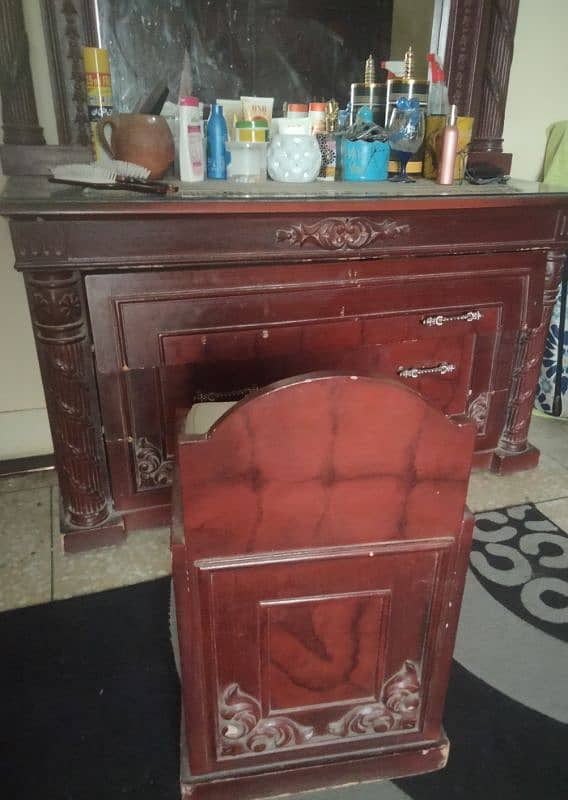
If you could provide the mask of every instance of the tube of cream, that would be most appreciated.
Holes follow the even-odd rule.
[[[263,119],[267,121],[269,128],[272,118],[274,98],[252,97],[246,97],[242,96],[241,99],[244,119],[252,121]]]

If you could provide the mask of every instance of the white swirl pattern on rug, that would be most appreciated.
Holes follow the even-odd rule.
[[[534,575],[533,563],[546,570],[564,570],[568,568],[568,536],[551,521],[545,518],[541,520],[527,519],[528,513],[535,508],[529,505],[521,505],[501,511],[491,511],[476,515],[475,542],[484,544],[483,550],[473,550],[471,554],[471,565],[486,579],[503,586],[520,587],[520,600],[531,615],[551,624],[568,624],[568,604],[558,607],[546,602],[547,592],[568,599],[568,582],[558,575]],[[515,546],[502,543],[509,542],[517,536],[519,530],[509,523],[512,519],[523,523],[523,528],[531,532],[521,536]],[[490,563],[486,554],[505,559],[508,567],[498,568]],[[539,555],[543,545],[551,545],[561,552],[553,555]],[[537,557],[531,559],[526,556]],[[480,522],[484,527],[479,527]]]
[[[568,723],[568,693],[566,689],[566,665],[568,658],[568,648],[565,643],[548,635],[515,615],[492,597],[470,570],[467,577],[454,656],[464,667],[494,688],[516,701],[559,721]]]

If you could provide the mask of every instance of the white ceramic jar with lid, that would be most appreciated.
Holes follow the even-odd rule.
[[[284,182],[313,182],[319,173],[321,165],[321,152],[316,137],[308,135],[289,135],[275,135],[269,146],[267,157],[268,173],[273,180]]]

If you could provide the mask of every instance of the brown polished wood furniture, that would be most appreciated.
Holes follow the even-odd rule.
[[[198,798],[257,798],[384,777],[397,777],[440,769],[447,761],[448,743],[442,728],[442,714],[474,520],[465,507],[475,430],[471,420],[450,420],[397,380],[317,373],[274,384],[235,405],[203,435],[180,433],[177,455],[172,551],[185,729],[182,758],[182,795]]]
[[[313,370],[338,370],[370,375],[386,372],[413,387],[448,416],[468,415],[476,422],[475,466],[503,472],[535,466],[539,454],[526,440],[543,345],[568,238],[568,194],[531,183],[495,188],[453,187],[449,193],[425,180],[406,190],[387,183],[366,187],[312,185],[301,189],[307,196],[286,198],[275,183],[246,198],[235,188],[204,185],[187,199],[157,199],[131,194],[52,187],[43,179],[11,179],[0,201],[0,213],[9,216],[17,266],[24,273],[50,419],[61,490],[61,522],[68,551],[118,541],[127,531],[170,522],[170,488],[175,452],[175,409],[204,400],[235,400],[268,383]]]

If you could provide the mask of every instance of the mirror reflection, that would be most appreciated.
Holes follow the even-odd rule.
[[[354,0],[349,4],[335,0],[97,0],[101,45],[109,50],[115,107],[122,111],[133,111],[143,96],[159,83],[169,86],[171,100],[177,102],[184,54],[187,49],[190,61],[192,90],[203,102],[210,103],[219,97],[239,98],[242,94],[275,97],[275,111],[280,111],[283,102],[305,102],[336,97],[342,107],[348,102],[350,83],[362,81],[365,61],[371,52],[377,65],[384,60],[402,60],[409,43],[414,47],[416,78],[426,78],[426,55],[430,48],[435,7],[440,0]],[[377,81],[386,78],[386,73],[378,68]]]

